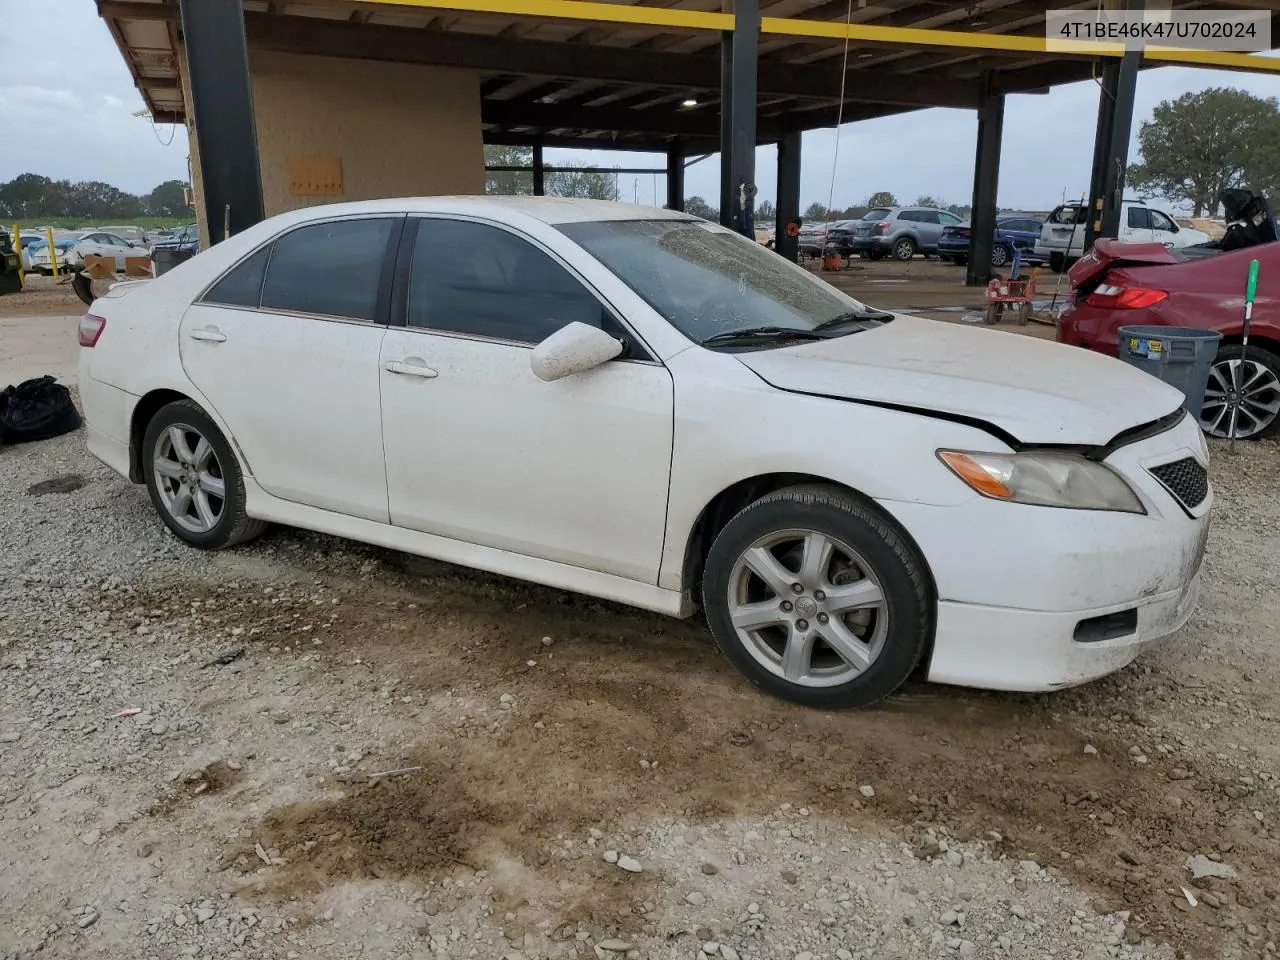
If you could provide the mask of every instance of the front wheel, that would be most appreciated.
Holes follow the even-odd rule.
[[[749,680],[771,694],[801,705],[830,708],[869,707],[893,693],[910,675],[923,656],[932,626],[932,596],[924,563],[901,531],[870,505],[841,488],[815,485],[786,488],[764,497],[742,510],[720,532],[708,553],[702,585],[703,603],[710,628],[720,649]]]
[[[194,401],[182,400],[163,406],[146,426],[142,446],[144,478],[155,509],[172,532],[187,543],[207,550],[232,546],[258,536],[267,524],[248,517],[245,511],[246,497],[242,474],[233,451],[214,421]]]
[[[1245,358],[1240,343],[1221,347],[1212,366],[1201,411],[1200,422],[1205,432],[1211,436],[1225,438],[1232,436],[1232,423],[1234,419],[1234,436],[1244,439],[1261,439],[1280,432],[1280,356],[1251,344]]]

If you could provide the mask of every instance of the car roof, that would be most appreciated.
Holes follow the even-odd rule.
[[[599,200],[522,196],[440,196],[378,199],[309,207],[296,211],[298,222],[328,217],[349,216],[364,213],[448,213],[503,218],[516,213],[552,225],[568,223],[639,220],[698,220],[693,215],[667,209],[605,200]]]

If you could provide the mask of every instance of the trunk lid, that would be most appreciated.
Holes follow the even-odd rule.
[[[955,324],[901,315],[877,329],[788,348],[739,353],[737,359],[774,387],[795,392],[896,405],[978,420],[994,425],[1023,443],[1102,446],[1123,431],[1154,421],[1175,411],[1183,402],[1182,393],[1140,370],[1093,352],[1015,334],[966,328]]]
[[[1182,260],[1160,242],[1136,243],[1124,243],[1116,240],[1103,238],[1096,241],[1093,247],[1068,270],[1068,278],[1073,288],[1079,288],[1096,279],[1100,280],[1111,267],[1126,264],[1161,265],[1178,263]]]

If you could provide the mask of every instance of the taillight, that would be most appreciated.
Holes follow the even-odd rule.
[[[1087,305],[1111,309],[1142,309],[1162,301],[1168,297],[1167,291],[1147,288],[1127,287],[1111,284],[1100,284],[1085,300]]]
[[[877,234],[883,234],[887,232],[891,226],[891,221],[882,221],[876,225],[875,230]]]
[[[79,346],[91,348],[95,346],[106,326],[106,319],[87,313],[81,318],[78,329]]]

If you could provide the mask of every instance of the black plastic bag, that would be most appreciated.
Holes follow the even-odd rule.
[[[0,443],[13,444],[48,439],[76,430],[80,426],[81,420],[67,387],[57,383],[54,376],[46,376],[28,380],[0,391]]]

